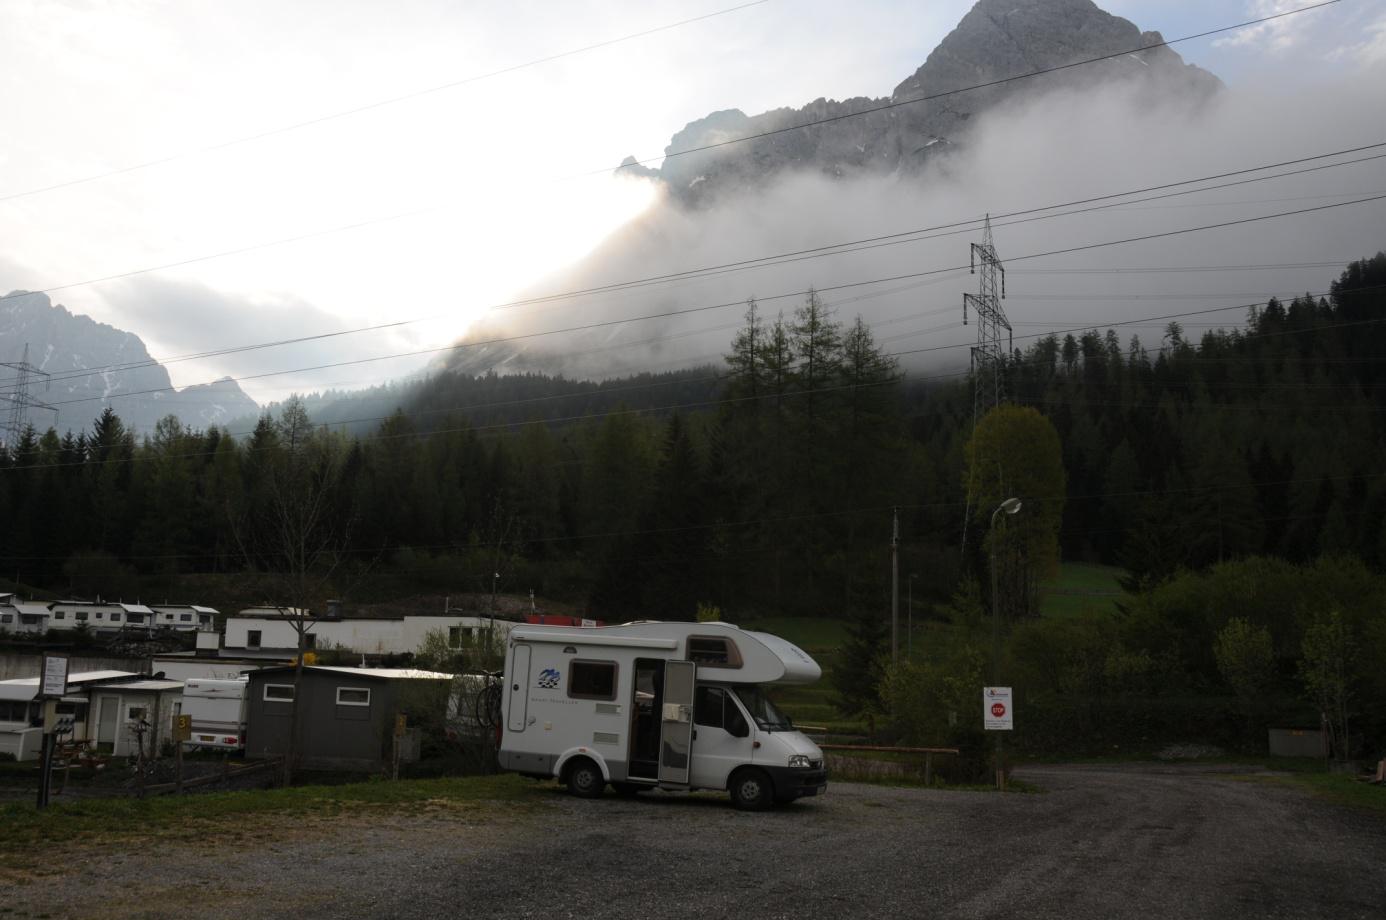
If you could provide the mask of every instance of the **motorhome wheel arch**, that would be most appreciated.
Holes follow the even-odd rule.
[[[642,622],[608,627],[517,626],[509,636],[503,688],[500,766],[526,775],[557,778],[577,795],[600,795],[608,783],[624,794],[648,788],[726,790],[740,808],[757,809],[826,790],[822,751],[777,710],[765,689],[774,684],[809,684],[821,678],[821,668],[808,654],[782,638],[721,623]]]

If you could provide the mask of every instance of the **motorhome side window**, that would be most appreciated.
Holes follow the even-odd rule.
[[[721,728],[736,737],[745,737],[749,732],[746,721],[740,710],[730,696],[723,688],[703,686],[699,686],[696,693],[694,718],[695,724],[707,727]]]
[[[724,720],[725,692],[720,688],[715,687],[699,686],[696,693],[694,718],[695,724],[708,727],[724,728]]]
[[[687,659],[705,667],[738,668],[742,667],[742,661],[736,645],[725,637],[691,636],[688,640]]]
[[[570,665],[567,695],[571,698],[605,700],[614,700],[616,696],[617,665],[613,662],[573,660]]]

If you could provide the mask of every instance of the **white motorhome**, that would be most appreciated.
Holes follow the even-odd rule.
[[[184,684],[181,713],[191,717],[191,736],[187,744],[212,749],[239,750],[244,748],[246,733],[246,696],[247,680],[244,676],[238,679],[188,679]]]
[[[648,788],[728,790],[736,806],[753,811],[827,789],[822,751],[777,710],[765,691],[769,684],[810,684],[821,677],[821,668],[808,654],[784,639],[722,623],[641,622],[609,627],[516,626],[509,635],[503,690],[503,728],[498,756],[502,768],[537,777],[558,777],[575,795],[599,797],[608,783],[624,795]]]

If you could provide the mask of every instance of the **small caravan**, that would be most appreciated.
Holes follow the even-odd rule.
[[[509,635],[504,677],[500,766],[526,775],[559,778],[575,795],[599,797],[608,783],[624,795],[650,788],[728,790],[736,806],[753,811],[827,789],[822,751],[790,723],[766,696],[768,684],[810,684],[822,676],[818,664],[801,649],[778,637],[722,623],[641,622],[609,627],[516,626]]]
[[[191,736],[186,744],[212,749],[239,750],[245,747],[247,715],[247,679],[189,679],[184,683],[181,713],[190,716]]]

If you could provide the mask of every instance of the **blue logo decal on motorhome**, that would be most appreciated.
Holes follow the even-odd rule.
[[[560,680],[560,672],[552,667],[541,671],[538,678],[537,686],[544,689],[553,689],[557,688]]]

